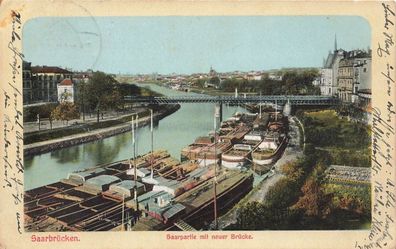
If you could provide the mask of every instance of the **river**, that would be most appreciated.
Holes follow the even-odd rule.
[[[30,189],[58,181],[63,178],[66,178],[69,172],[91,167],[100,164],[108,163],[125,159],[132,157],[132,137],[131,133],[124,133],[115,136],[92,142],[62,149],[25,159],[24,185],[26,190]],[[159,149],[166,149],[174,157],[179,159],[181,149],[194,141],[197,136],[207,135],[209,131],[213,129],[214,104],[208,103],[197,104],[195,103],[186,103],[181,105],[180,109],[171,115],[164,118],[154,127],[154,150]],[[150,128],[146,126],[138,129],[137,134],[137,144],[138,154],[143,154],[149,152],[151,148],[150,133]],[[187,95],[197,95],[199,94],[181,92],[152,84],[141,84],[140,86],[148,87],[157,92],[166,96]],[[223,118],[229,117],[237,111],[246,111],[239,107],[233,107],[223,106]]]

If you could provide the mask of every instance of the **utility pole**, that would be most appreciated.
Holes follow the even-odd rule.
[[[134,196],[136,208],[136,213],[138,210],[137,191],[137,177],[136,160],[136,151],[135,134],[135,129],[134,116],[132,116],[132,135],[133,153],[133,157],[134,175]]]
[[[137,213],[139,209],[138,205],[137,180],[137,172],[136,157],[137,145],[136,138],[136,134],[138,126],[138,115],[136,115],[136,121],[135,123],[136,127],[136,132],[134,127],[133,129],[133,136],[134,154],[134,193],[136,208]]]
[[[136,116],[135,121],[135,135],[136,151],[136,155],[140,154],[138,152],[138,135],[136,133],[137,133],[138,125],[138,121],[139,117],[137,113]]]
[[[85,87],[85,83],[83,79],[82,84],[82,92],[81,90],[82,94],[82,108],[83,120],[85,123],[85,106],[84,99]]]
[[[37,117],[38,129],[41,130],[41,126],[39,125],[41,125],[40,118],[40,114],[37,114]]]
[[[150,120],[150,124],[151,140],[151,156],[150,160],[151,168],[151,178],[153,178],[153,111],[154,110],[150,109],[150,115],[151,113]]]
[[[217,111],[215,106],[215,112],[214,119],[215,117],[214,128],[214,135],[215,139],[214,148],[214,159],[215,157],[214,174],[213,184],[214,194],[214,227],[217,231],[218,226],[217,219],[217,193],[216,189],[217,175],[217,166],[218,162],[217,157],[217,118]]]
[[[259,110],[259,117],[261,120],[262,114],[262,109],[261,96],[261,92],[260,90],[260,95]]]
[[[49,84],[50,86],[50,81],[47,81],[47,102],[50,102],[50,98],[48,97],[50,97],[50,93],[49,88],[50,90]]]
[[[124,223],[124,216],[125,208],[124,210],[125,202],[125,196],[123,193],[122,198],[122,218],[121,227],[121,231],[124,231],[125,230]]]

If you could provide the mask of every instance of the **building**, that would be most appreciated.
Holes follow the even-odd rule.
[[[355,77],[354,79],[354,72],[353,59],[345,58],[340,61],[338,69],[338,95],[340,99],[344,102],[352,102],[352,96]]]
[[[86,71],[74,71],[73,74],[73,81],[75,84],[84,83],[88,83],[89,79],[91,78],[93,74],[93,70],[90,69]]]
[[[366,109],[369,109],[371,108],[371,89],[359,89],[357,92],[357,101],[360,106]],[[369,111],[371,110],[367,110]]]
[[[366,51],[362,50],[353,50],[348,52],[342,49],[337,49],[337,39],[335,36],[334,47],[334,52],[329,51],[327,58],[323,62],[323,68],[320,69],[320,82],[319,84],[321,95],[333,96],[337,96],[344,102],[355,103],[359,103],[359,91],[363,89],[371,89],[371,52],[370,48]]]
[[[46,66],[31,66],[32,84],[33,82],[32,91],[33,97],[32,102],[56,102],[58,99],[58,91],[57,86],[62,80],[67,79],[72,79],[73,73],[67,70],[58,67]]]
[[[342,59],[344,54],[344,50],[340,49],[337,49],[335,46],[335,50],[333,52],[329,52],[327,59],[325,60],[323,68],[320,71],[321,76],[320,85],[321,94],[324,95],[331,96],[335,96],[337,93],[338,85],[337,81],[338,75],[338,69],[340,60]]]
[[[326,95],[331,96],[333,95],[332,78],[333,73],[331,67],[329,68],[324,68],[320,69],[320,81],[319,85],[321,93],[321,95]]]
[[[313,87],[314,86],[316,86],[320,87],[321,79],[320,77],[316,77],[312,82]]]
[[[329,51],[327,58],[323,62],[323,67],[320,71],[320,83],[319,88],[320,86],[321,95],[332,96],[337,96],[338,81],[337,83],[338,73],[338,68],[340,60],[344,58],[345,51],[337,48],[337,39],[335,36],[334,45],[334,52]]]
[[[74,103],[76,100],[77,91],[76,86],[73,81],[72,79],[66,78],[67,79],[63,79],[57,86],[57,101],[60,102],[67,101],[65,102],[70,102]]]
[[[371,93],[371,51],[369,50],[368,52],[361,50],[353,50],[344,54],[344,58],[340,61],[339,65],[338,76],[338,95],[340,99],[344,102],[355,103],[359,104],[359,91],[364,90],[365,94],[369,89]]]
[[[23,102],[24,104],[28,104],[32,103],[34,98],[33,93],[32,77],[31,68],[31,63],[29,62],[23,61],[23,66],[22,64],[23,71],[22,69],[23,75],[22,77],[23,81]]]
[[[282,81],[283,77],[284,76],[274,73],[270,73],[268,76],[269,79],[277,81]]]
[[[368,53],[363,52],[357,55],[354,60],[355,80],[354,90],[352,94],[352,102],[361,104],[362,103],[367,103],[363,105],[366,107],[371,100],[371,52],[369,49]],[[369,98],[370,101],[367,102]]]

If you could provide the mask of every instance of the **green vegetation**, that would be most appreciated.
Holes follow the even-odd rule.
[[[371,133],[368,126],[360,123],[351,122],[345,119],[337,117],[336,112],[332,110],[324,110],[326,111],[306,112],[297,112],[297,115],[302,122],[305,128],[306,143],[315,147],[316,151],[327,164],[333,164],[366,167],[370,167],[371,160],[370,155],[371,137]]]
[[[122,111],[129,107],[124,99],[125,96],[158,96],[159,94],[154,92],[147,88],[141,88],[133,84],[123,83],[119,83],[110,75],[100,72],[94,72],[92,78],[86,83],[78,83],[76,97],[77,95],[76,105],[80,112],[88,113],[95,112],[99,115],[101,111],[108,110],[113,110]],[[41,119],[51,119],[51,113],[60,103],[50,103],[41,105],[24,107],[24,122],[32,122],[37,121],[37,115],[39,115]],[[64,96],[64,100],[69,97]]]
[[[343,103],[339,105],[338,105],[336,109],[338,115],[344,117],[353,119],[361,122],[366,120],[365,113],[364,115],[364,110],[368,108],[367,107],[364,103],[357,103],[359,104],[351,103]]]
[[[260,92],[264,95],[281,95],[285,94],[292,95],[320,95],[320,91],[319,87],[313,86],[312,82],[319,74],[318,69],[306,69],[304,70],[288,70],[280,73],[283,75],[282,80],[278,81],[279,80],[270,79],[268,74],[264,74],[261,80],[251,80],[239,78],[232,78],[221,81],[218,77],[214,77],[207,79],[200,79],[195,82],[195,85],[204,89],[205,81],[219,87],[220,90],[224,92],[234,92],[237,87],[239,92],[254,93],[258,93]]]
[[[68,121],[74,119],[79,118],[79,116],[80,116],[76,105],[70,102],[61,102],[51,113],[50,117],[49,118],[50,122],[55,119],[55,120],[59,120],[66,121],[68,124]]]
[[[37,115],[41,116],[40,117],[40,119],[46,118],[50,118],[51,112],[55,109],[58,104],[56,103],[51,103],[47,104],[34,106],[24,107],[23,110],[23,114],[24,122],[32,122],[37,121]]]
[[[97,123],[100,119],[100,115],[101,111],[109,109],[114,109],[118,108],[123,105],[123,97],[124,93],[128,91],[126,87],[122,84],[120,84],[115,80],[113,76],[106,74],[102,72],[94,72],[92,76],[86,84],[85,83],[80,85],[79,92],[81,97],[79,103],[85,109],[87,106],[90,111],[96,111],[97,115]]]
[[[37,142],[45,141],[49,140],[77,134],[82,133],[89,131],[110,127],[123,124],[131,121],[132,114],[117,119],[102,121],[98,123],[90,123],[59,128],[51,130],[37,131],[24,134],[24,144],[29,144]],[[175,109],[175,106],[162,106],[161,109],[159,105],[155,105],[148,107],[155,112],[168,107],[170,112]],[[150,110],[148,109],[138,113],[140,119],[150,115]]]
[[[97,71],[99,72],[94,72],[92,76],[87,83],[80,83],[78,88],[79,92],[78,104],[82,110],[90,112],[96,112],[97,118],[97,122],[99,122],[100,113],[104,110],[115,110],[122,111],[126,109],[127,103],[124,99],[125,96],[159,96],[148,88],[141,88],[133,84],[123,83],[117,82],[113,76]]]
[[[69,120],[81,118],[78,109],[90,112],[98,110],[97,108],[99,104],[99,112],[110,109],[129,113],[125,110],[132,104],[124,102],[124,96],[128,95],[133,96],[160,96],[160,94],[152,91],[148,88],[143,88],[132,84],[124,83],[118,83],[110,76],[100,72],[96,72],[97,77],[94,79],[100,79],[105,78],[108,82],[104,84],[111,85],[107,86],[108,90],[98,104],[99,92],[89,90],[98,82],[91,81],[85,84],[81,82],[78,86],[78,92],[77,104],[73,104],[69,102],[53,103],[35,106],[24,107],[24,122],[35,122],[39,114],[41,121],[47,118],[51,126],[51,130],[45,130],[30,132],[24,134],[24,144],[29,144],[54,139],[86,132],[94,130],[123,124],[130,121],[132,114],[119,118],[111,120],[106,120],[94,123],[87,123],[52,129],[52,120],[60,120],[68,122]],[[151,108],[155,112],[161,109],[174,110],[176,106],[168,106],[150,105],[147,110],[139,113],[139,117],[149,116]]]
[[[305,125],[306,137],[307,142],[303,158],[283,165],[282,172],[285,176],[273,185],[268,191],[265,201],[261,202],[246,203],[239,208],[237,223],[229,227],[230,230],[254,230],[333,229],[368,229],[371,218],[371,189],[369,185],[344,185],[329,183],[324,177],[325,169],[331,164],[344,164],[352,166],[365,166],[369,167],[370,163],[369,155],[370,135],[368,128],[360,124],[346,121],[337,117],[334,111],[301,112],[297,114]],[[323,132],[329,132],[331,136],[319,136]]]

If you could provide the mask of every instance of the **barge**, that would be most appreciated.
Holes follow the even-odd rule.
[[[287,136],[283,134],[281,136],[277,133],[268,133],[258,147],[252,152],[252,158],[254,170],[259,174],[263,174],[270,170],[272,164],[276,162],[281,156],[287,145],[288,140]]]
[[[280,122],[270,114],[243,114],[239,113],[222,123],[220,130],[208,136],[197,138],[194,143],[183,149],[181,153],[181,162],[172,158],[167,151],[157,151],[135,158],[98,166],[68,174],[67,178],[41,187],[25,191],[25,231],[83,231],[134,230],[138,231],[155,230],[171,230],[180,229],[184,230],[205,229],[214,220],[214,213],[223,213],[249,192],[253,186],[253,173],[229,170],[239,168],[253,161],[254,169],[263,171],[280,157],[287,144],[287,128],[284,121]]]
[[[211,222],[213,218],[209,215],[213,211],[213,181],[215,174],[214,165],[202,167],[193,162],[175,163],[175,159],[170,158],[169,153],[162,151],[147,154],[134,160],[125,160],[109,164],[98,166],[77,172],[70,173],[67,178],[55,183],[26,191],[25,198],[25,230],[29,232],[46,231],[94,231],[147,230],[140,227],[145,226],[153,227],[154,230],[172,229],[178,221],[186,221],[198,227],[204,221]],[[252,189],[253,178],[252,174],[237,172],[230,172],[219,170],[216,175],[217,201],[219,211],[229,208],[231,204],[237,201]],[[161,224],[157,227],[151,224]],[[150,221],[150,217],[154,219]]]
[[[146,200],[139,202],[145,217],[141,218],[131,229],[135,231],[149,231],[186,229],[195,230],[204,228],[210,224],[213,219],[214,207],[214,185],[213,181],[206,181],[197,187],[179,196],[172,200],[164,193],[159,192],[153,193]],[[253,174],[233,171],[221,171],[216,178],[216,186],[217,196],[216,200],[219,214],[223,213],[244,196],[253,188]],[[127,205],[134,208],[134,202],[130,201]]]

